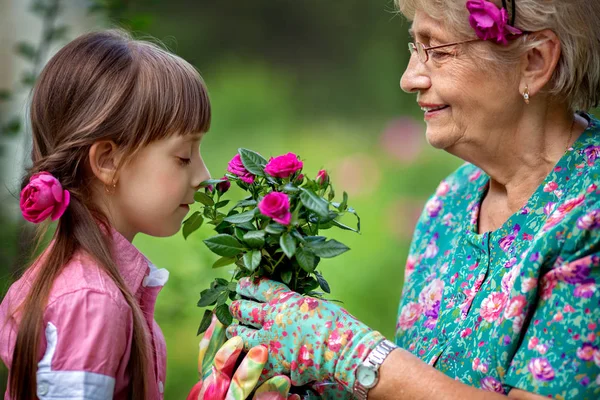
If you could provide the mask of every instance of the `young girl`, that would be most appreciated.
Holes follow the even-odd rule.
[[[210,123],[210,105],[205,86],[197,71],[185,61],[149,43],[133,40],[122,32],[109,31],[83,35],[62,48],[49,62],[41,74],[34,91],[31,108],[33,139],[32,164],[23,181],[20,203],[24,218],[36,224],[48,219],[59,221],[52,243],[11,288],[0,306],[0,356],[10,370],[6,399],[19,399],[162,399],[165,378],[166,356],[164,337],[153,318],[155,298],[168,277],[168,271],[154,267],[131,243],[137,232],[160,237],[176,234],[200,183],[210,177],[199,152],[199,144]]]

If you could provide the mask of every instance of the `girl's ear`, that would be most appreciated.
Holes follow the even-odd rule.
[[[105,185],[110,187],[116,184],[116,180],[117,168],[120,162],[122,154],[118,150],[118,146],[112,141],[100,141],[95,143],[90,147],[89,154],[89,166],[93,174]]]

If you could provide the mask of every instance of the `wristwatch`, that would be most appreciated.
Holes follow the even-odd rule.
[[[379,377],[379,368],[386,358],[394,349],[399,348],[394,343],[386,339],[381,342],[371,351],[369,355],[363,363],[359,365],[356,371],[356,378],[354,390],[353,390],[355,398],[359,400],[366,400],[367,398],[368,391],[378,383]]]

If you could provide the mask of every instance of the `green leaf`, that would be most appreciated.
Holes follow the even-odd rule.
[[[298,263],[303,270],[309,273],[313,272],[316,266],[316,255],[306,248],[301,247],[297,249],[295,256]]]
[[[303,205],[307,208],[315,212],[320,216],[324,218],[328,216],[328,203],[312,191],[301,187],[302,192],[300,195],[300,199]]]
[[[220,295],[221,291],[217,289],[207,289],[201,292],[201,297],[197,304],[198,307],[205,307],[209,306],[213,304],[217,301],[218,296]]]
[[[191,216],[184,221],[182,231],[184,239],[187,239],[188,236],[195,231],[200,228],[203,223],[204,219],[199,211],[195,211]]]
[[[319,284],[319,285],[323,291],[329,294],[330,293],[330,287],[328,283],[324,278],[319,272],[315,271],[315,275]]]
[[[206,206],[212,207],[215,204],[212,198],[205,193],[199,191],[197,192],[196,192],[194,196],[194,200],[203,204]]]
[[[248,200],[247,198],[246,200],[242,200],[238,202],[234,208],[242,207],[255,206],[257,205],[257,201],[252,199]]]
[[[237,260],[233,257],[221,257],[213,263],[212,268],[214,269],[224,267],[232,264]]]
[[[264,169],[265,165],[267,164],[267,160],[259,154],[253,151],[243,148],[239,148],[238,153],[240,154],[241,160],[246,170],[255,175],[261,176],[265,176]]]
[[[214,283],[218,286],[224,287],[228,287],[228,286],[230,282],[225,279],[221,278],[215,278],[215,279]]]
[[[225,304],[228,299],[229,295],[229,291],[227,290],[223,290],[225,291],[222,291],[217,299],[217,306],[221,306],[219,305]]]
[[[232,257],[242,252],[243,247],[238,240],[234,237],[230,235],[224,234],[220,234],[204,240],[203,241],[211,251],[221,256],[226,257]]]
[[[309,247],[312,252],[316,255],[322,258],[331,258],[339,255],[349,250],[350,250],[347,246],[333,239],[326,242],[317,242],[309,243]]]
[[[286,232],[286,233],[282,234],[281,238],[280,239],[280,245],[283,251],[286,255],[288,258],[292,258],[294,255],[296,251],[296,242],[293,236]]]
[[[343,199],[341,203],[338,207],[338,210],[343,212],[344,211],[346,210],[347,206],[348,198],[348,194],[344,190],[343,195]]]
[[[265,231],[261,230],[256,230],[254,231],[250,231],[244,234],[243,239],[243,241],[253,248],[260,248],[264,245],[265,241]]]
[[[359,230],[352,228],[344,224],[343,224],[336,220],[334,220],[330,223],[344,230],[347,230],[359,233]]]
[[[322,242],[326,241],[327,238],[323,236],[307,236],[303,239],[305,239],[305,241],[312,243],[318,242]]]
[[[231,200],[222,200],[215,204],[216,209],[221,208],[227,205],[230,201]]]
[[[258,250],[254,250],[252,251],[244,254],[243,258],[245,267],[252,272],[254,272],[259,265],[262,257],[261,252]]]
[[[265,231],[271,234],[280,234],[286,231],[287,229],[286,227],[280,224],[274,223],[270,223],[265,229]]]
[[[210,186],[208,185],[212,185],[214,186],[219,183],[227,181],[227,179],[210,179],[200,183],[200,187],[203,188]]]
[[[240,224],[248,222],[250,222],[254,217],[256,214],[257,210],[255,207],[255,209],[241,213],[231,215],[225,218],[224,217],[224,221],[234,224]]]
[[[288,286],[291,281],[293,273],[291,270],[286,270],[281,273],[281,278],[284,284],[285,283]]]
[[[223,304],[215,308],[215,313],[219,321],[226,326],[231,324],[233,320],[233,318],[229,310],[229,308],[227,304]]]
[[[300,189],[290,182],[289,182],[283,187],[283,191],[289,193],[296,193],[300,191]]]
[[[237,227],[249,231],[255,230],[257,228],[251,223],[253,222],[246,222],[244,223],[236,224]]]
[[[212,321],[212,311],[210,310],[205,310],[203,317],[200,324],[197,332],[197,336],[206,331],[210,325]]]

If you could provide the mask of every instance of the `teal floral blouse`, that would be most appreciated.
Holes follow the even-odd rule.
[[[600,121],[584,113],[590,122],[588,128],[565,154],[525,206],[495,231],[478,234],[479,207],[486,190],[489,178],[481,169],[466,163],[440,184],[434,196],[430,198],[417,225],[406,266],[405,280],[396,329],[396,343],[447,375],[466,384],[486,390],[507,394],[512,387],[558,399],[600,399],[600,203]]]

